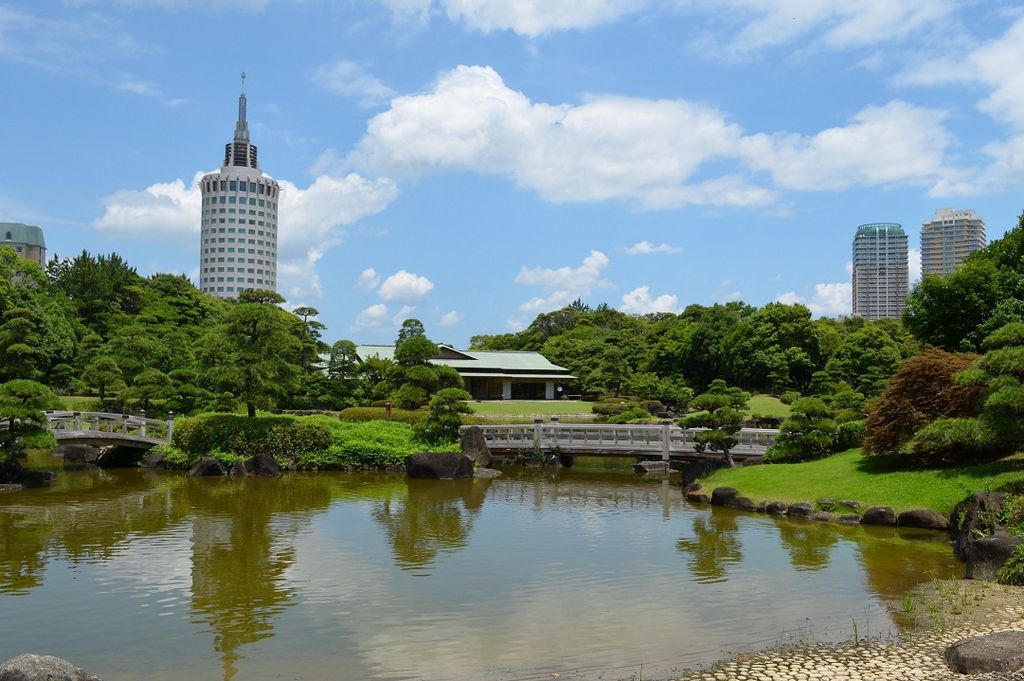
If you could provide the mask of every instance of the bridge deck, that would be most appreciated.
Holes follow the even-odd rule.
[[[170,443],[173,430],[173,419],[163,420],[130,415],[93,412],[46,411],[48,429],[60,444],[84,444],[98,446],[123,446],[147,448],[159,444]]]
[[[556,451],[563,455],[659,457],[663,459],[684,458],[699,458],[706,456],[696,450],[696,436],[702,429],[683,429],[674,425],[627,425],[538,423],[519,425],[486,425],[480,426],[489,447],[493,453],[506,454],[535,449],[546,452]],[[735,435],[739,442],[731,451],[734,457],[741,459],[760,459],[780,431],[772,429],[743,429]]]

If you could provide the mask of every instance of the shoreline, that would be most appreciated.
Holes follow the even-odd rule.
[[[945,648],[961,639],[1004,631],[1024,631],[1024,588],[964,579],[960,580],[937,580],[911,589],[894,608],[902,608],[914,622],[914,627],[894,640],[865,639],[834,644],[815,643],[791,645],[750,653],[738,653],[705,667],[691,669],[672,677],[670,681],[807,681],[822,679],[857,681],[948,681],[970,679],[977,681],[1024,679],[1024,672],[964,675],[949,668],[944,659]]]

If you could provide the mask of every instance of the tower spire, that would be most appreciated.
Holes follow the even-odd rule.
[[[242,83],[241,92],[239,97],[238,114],[238,118],[234,137],[235,141],[249,141],[249,131],[246,116],[246,105],[245,84],[246,74],[242,71],[241,76]]]

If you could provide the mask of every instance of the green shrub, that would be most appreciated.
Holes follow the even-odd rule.
[[[604,416],[611,416],[619,414],[627,410],[627,404],[624,400],[620,402],[600,402],[592,404],[592,413]]]
[[[302,453],[326,450],[332,441],[330,429],[319,420],[326,417],[309,417],[301,419],[285,416],[251,418],[230,414],[212,414],[180,419],[176,422],[172,443],[190,456],[207,456],[217,452],[229,452],[244,459],[261,454],[271,456],[281,465],[292,467]]]
[[[20,434],[21,445],[26,449],[53,449],[57,447],[57,443],[53,434],[48,431],[39,430],[34,432],[24,432]]]
[[[181,449],[171,444],[162,444],[152,447],[148,452],[163,454],[165,463],[169,468],[180,469],[187,469],[196,463],[199,459],[200,455],[191,456]]]
[[[835,443],[835,451],[845,451],[862,445],[865,434],[865,427],[866,421],[862,419],[852,421],[840,422],[837,429]]]
[[[635,402],[631,402],[625,405],[625,409],[611,416],[607,419],[608,423],[615,424],[620,424],[640,422],[645,422],[651,420],[651,413],[643,406],[639,403]]]
[[[836,451],[837,425],[831,417],[831,409],[819,398],[801,398],[794,402],[791,416],[783,422],[782,431],[776,440],[766,451],[764,458],[765,463],[786,463],[816,460],[829,455]]]
[[[933,463],[966,462],[989,459],[1001,453],[998,440],[993,433],[982,420],[973,418],[946,418],[934,421],[917,432],[907,446],[908,453],[924,461]]]
[[[779,397],[779,401],[786,405],[791,405],[795,402],[800,399],[801,396],[799,392],[795,391],[787,391],[782,393]]]
[[[387,421],[386,408],[370,407],[351,407],[342,410],[338,417],[340,421],[349,422]],[[416,424],[422,422],[426,417],[426,412],[393,408],[390,420],[408,424]]]
[[[305,453],[299,457],[298,468],[334,469],[367,464],[378,467],[401,466],[409,455],[422,450],[422,445],[416,441],[412,427],[406,423],[387,421],[344,422],[330,419],[332,443],[325,451]],[[433,451],[458,451],[458,444],[431,446]]]
[[[438,392],[431,401],[428,416],[424,421],[414,426],[414,431],[418,440],[428,444],[452,443],[459,441],[459,429],[462,424],[461,415],[472,413],[472,409],[465,402],[471,398],[470,393],[458,388],[446,388]]]
[[[997,575],[997,582],[1001,584],[1024,586],[1024,543],[1016,548],[1014,552],[998,572]]]

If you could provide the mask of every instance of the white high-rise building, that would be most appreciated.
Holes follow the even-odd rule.
[[[899,320],[905,308],[909,287],[908,238],[901,225],[893,223],[873,223],[859,226],[853,242],[852,281],[853,315],[871,320],[887,318]]]
[[[219,171],[204,176],[201,181],[202,207],[200,272],[200,289],[218,298],[236,298],[241,291],[248,289],[277,290],[278,215],[279,183],[260,172],[256,145],[250,143],[246,115],[245,74],[242,74],[243,89],[239,97],[238,116],[233,141],[226,145],[223,165]]]
[[[935,216],[931,221],[923,223],[921,235],[922,274],[929,275],[946,276],[954,272],[970,253],[983,249],[987,243],[984,220],[972,210],[958,210],[951,208],[937,209]]]

